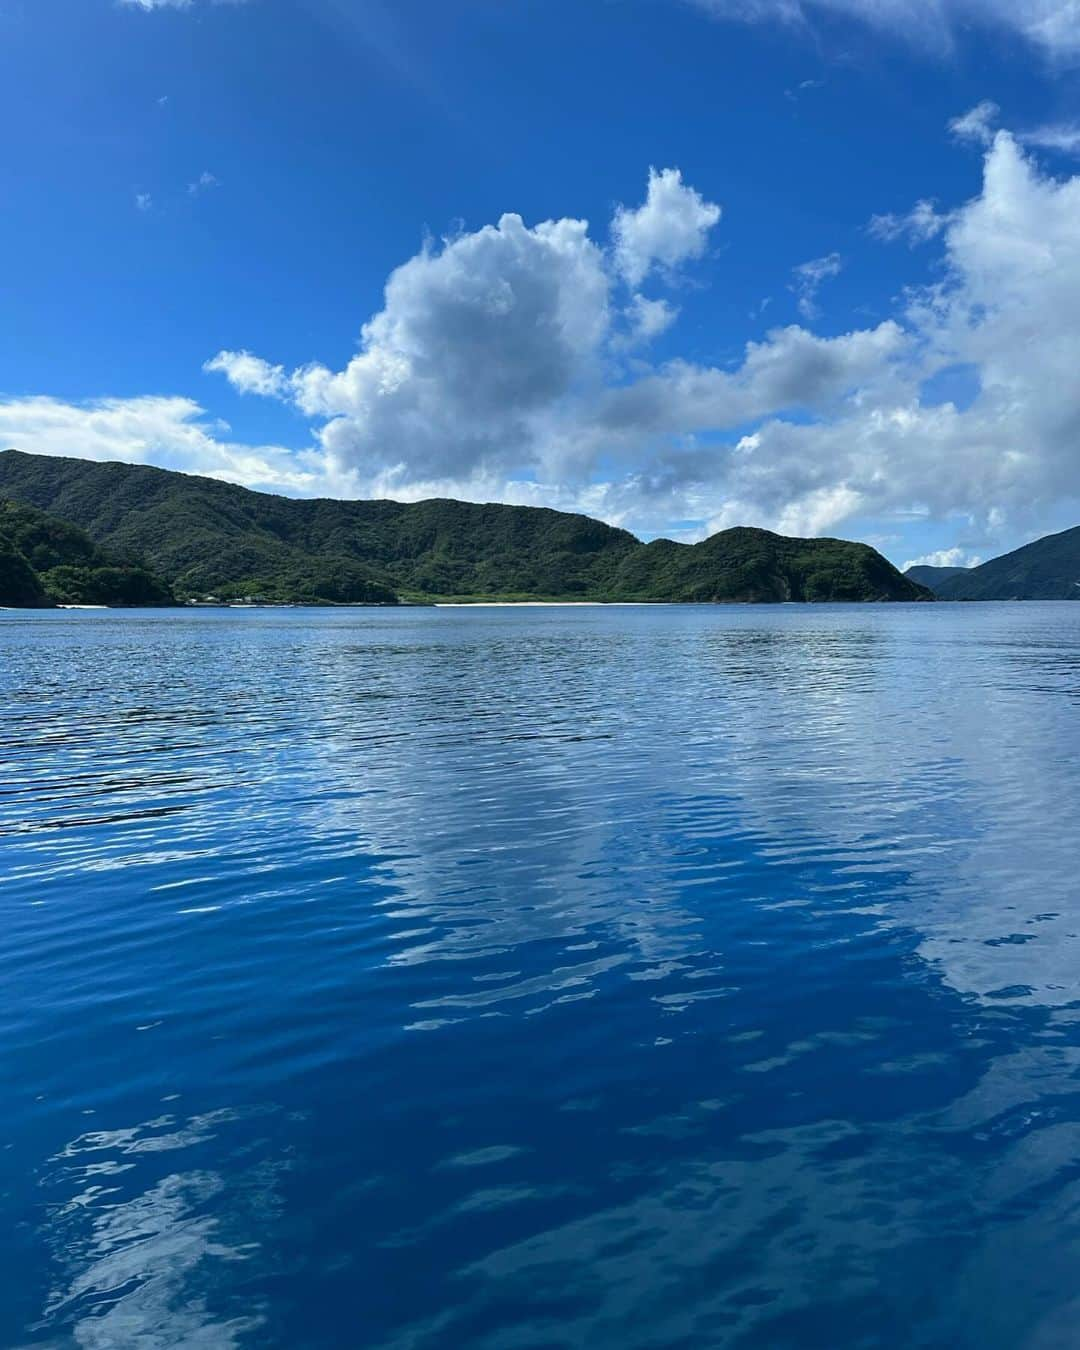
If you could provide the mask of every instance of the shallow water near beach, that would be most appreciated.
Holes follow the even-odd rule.
[[[0,614],[0,1346],[384,1348],[397,1350],[695,1347],[1066,1350],[1080,1328],[1080,604],[213,611]]]

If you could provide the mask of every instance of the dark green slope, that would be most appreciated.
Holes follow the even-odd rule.
[[[740,602],[920,600],[930,598],[924,588],[904,579],[893,565],[868,545],[826,538],[797,540],[756,528],[734,528],[719,533],[698,544],[688,545],[662,540],[643,546],[624,565],[618,577],[618,592],[630,598],[652,589],[673,600],[696,602]]]
[[[0,608],[17,607],[41,608],[52,605],[37,574],[24,557],[9,540],[0,533]]]
[[[937,594],[943,583],[958,575],[967,573],[970,569],[962,567],[923,565],[916,565],[905,570],[903,575],[913,582],[926,587]]]
[[[315,557],[302,541],[291,540],[297,522],[289,499],[254,493],[220,482],[149,467],[29,455],[8,451],[0,453],[0,491],[71,521],[119,556],[148,558],[181,597],[214,593],[224,599],[259,594],[270,600],[394,603],[394,592],[353,557],[337,556],[331,538]]]
[[[41,607],[56,604],[156,605],[174,602],[168,588],[141,565],[111,556],[96,545],[85,532],[30,505],[0,498],[0,606]]]
[[[1080,526],[1060,533],[1045,537],[1014,551],[950,578],[938,586],[937,593],[942,600],[1080,600]]]
[[[539,508],[433,500],[416,503],[290,499],[147,466],[94,462],[0,452],[0,491],[71,520],[108,548],[147,558],[181,596],[260,594],[270,599],[393,600],[395,593],[408,597],[508,597],[673,600],[906,600],[931,598],[868,546],[833,540],[790,540],[758,530],[729,530],[695,546],[663,541],[643,545],[631,534],[586,517]]]

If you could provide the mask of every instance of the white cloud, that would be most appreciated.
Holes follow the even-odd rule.
[[[1000,107],[987,99],[949,123],[949,130],[958,140],[970,142],[988,148],[992,145],[1000,115]],[[1073,122],[1049,123],[1029,130],[1014,133],[1016,140],[1030,147],[1074,154],[1080,151],[1080,124]]]
[[[731,523],[737,518],[833,528],[846,518],[912,511],[943,521],[962,515],[970,531],[989,540],[1022,530],[1063,502],[1080,500],[1080,392],[1074,374],[1080,363],[1080,336],[1074,318],[1080,307],[1080,177],[1061,182],[1041,175],[1012,137],[1000,132],[987,156],[982,194],[956,212],[945,232],[947,280],[913,299],[907,317],[918,358],[892,382],[861,388],[835,416],[802,424],[773,416],[738,444],[724,477],[726,500],[714,520]],[[981,392],[964,412],[952,405],[923,406],[918,395],[922,378],[957,362],[977,370]]]
[[[133,8],[146,12],[169,9],[180,10],[186,10],[194,7],[198,0],[117,0],[117,3],[123,7]],[[250,0],[204,0],[204,2],[216,6],[239,5],[246,4]]]
[[[246,351],[235,352],[224,350],[203,364],[204,371],[224,374],[232,386],[240,393],[275,397],[285,395],[290,387],[283,366],[274,366]]]
[[[609,278],[602,249],[589,238],[587,222],[567,218],[528,228],[518,215],[507,214],[495,225],[450,240],[441,250],[427,249],[396,270],[387,282],[384,309],[363,326],[360,351],[341,372],[312,364],[289,377],[293,399],[306,414],[327,419],[319,437],[332,457],[395,481],[483,472],[496,465],[507,468],[531,464],[561,406],[574,406],[586,386],[598,380],[601,349],[610,331]]]
[[[423,250],[389,276],[381,309],[361,327],[359,351],[337,368],[315,363],[290,370],[246,351],[221,352],[207,364],[242,392],[271,396],[293,405],[310,422],[313,444],[304,454],[238,444],[188,399],[146,399],[76,406],[47,399],[0,403],[0,442],[45,452],[143,460],[297,492],[414,498],[435,495],[542,504],[588,512],[645,532],[667,532],[674,522],[698,521],[704,529],[750,522],[796,532],[835,532],[919,518],[921,539],[931,524],[987,554],[1080,506],[1080,328],[1080,177],[1052,178],[1004,131],[985,152],[983,187],[969,202],[941,209],[939,280],[909,293],[897,318],[827,338],[798,323],[773,329],[728,365],[650,360],[640,342],[673,317],[666,303],[626,293],[615,250],[580,219],[527,224],[515,215]],[[957,369],[968,371],[962,405],[940,399]],[[809,280],[835,272],[829,255],[810,269]]]
[[[905,561],[900,569],[904,571],[916,566],[953,567],[971,567],[978,566],[982,560],[979,556],[970,554],[966,549],[956,546],[935,551]]]
[[[720,221],[721,207],[704,200],[696,190],[684,184],[679,169],[650,170],[646,200],[640,207],[632,209],[621,206],[616,211],[613,226],[616,259],[621,272],[631,286],[637,287],[655,266],[673,268],[688,260],[700,258],[705,253],[709,231]]]
[[[949,124],[949,130],[956,139],[986,146],[992,144],[1000,111],[997,104],[988,100],[984,100],[964,114],[951,120]]]
[[[801,95],[824,87],[826,82],[822,79],[808,79],[801,80],[794,88],[785,89],[784,94],[788,100],[795,103],[799,102]]]
[[[943,52],[951,48],[956,30],[972,25],[1018,35],[1054,59],[1071,61],[1080,55],[1080,4],[1075,0],[691,0],[697,6],[722,19],[752,23],[786,23],[792,25],[811,25],[815,19],[839,17],[889,31],[907,40]]]
[[[1072,123],[1058,123],[1043,126],[1024,133],[1022,137],[1025,144],[1037,148],[1048,149],[1067,154],[1080,154],[1080,124]]]
[[[934,202],[923,198],[906,215],[887,214],[873,215],[867,228],[872,236],[887,242],[905,239],[913,247],[936,238],[946,227],[949,222],[949,216],[938,212]]]
[[[792,289],[796,295],[799,312],[808,320],[818,317],[817,295],[823,283],[839,274],[843,266],[843,261],[838,253],[832,253],[826,256],[810,260],[793,268],[793,282]]]
[[[141,212],[149,212],[153,206],[153,200],[151,194],[147,193],[136,193],[134,199],[136,209]]]
[[[738,426],[784,410],[827,413],[855,392],[894,378],[897,364],[907,353],[908,341],[899,325],[889,320],[878,327],[828,339],[820,338],[796,325],[771,331],[763,342],[748,342],[740,366],[732,372],[675,361],[627,385],[608,391],[590,412],[601,439],[676,437],[702,431]],[[709,452],[709,460],[720,463],[720,452]],[[686,455],[686,462],[695,463],[693,455]]]
[[[222,439],[229,429],[226,424],[208,420],[203,409],[192,400],[180,397],[147,396],[128,399],[102,399],[78,404],[45,397],[16,398],[0,402],[0,445],[38,454],[69,455],[76,451],[80,458],[102,461],[117,460],[173,468],[267,489],[310,494],[324,482],[320,459],[295,455],[280,447],[246,445]]]
[[[646,343],[666,331],[678,318],[678,310],[665,299],[650,299],[640,294],[634,294],[627,309],[627,320],[630,328],[629,337],[630,343]]]
[[[316,435],[333,473],[364,493],[408,496],[441,493],[557,503],[600,511],[610,518],[640,520],[724,474],[725,453],[687,445],[688,438],[790,408],[825,412],[856,391],[890,381],[908,343],[896,322],[824,340],[796,326],[772,331],[763,342],[748,344],[740,367],[729,371],[676,361],[653,369],[635,362],[631,381],[620,377],[619,354],[629,342],[654,336],[675,317],[668,303],[633,295],[628,314],[612,306],[612,255],[590,237],[586,222],[567,219],[530,226],[511,214],[499,222],[420,253],[390,276],[383,309],[363,326],[359,353],[339,372],[317,363],[288,372],[247,352],[221,352],[207,364],[241,390],[283,397],[320,423]],[[618,465],[621,479],[598,483],[596,467]]]
[[[210,189],[220,186],[220,180],[212,173],[208,171],[203,171],[198,178],[188,184],[187,191],[189,195],[196,196]]]

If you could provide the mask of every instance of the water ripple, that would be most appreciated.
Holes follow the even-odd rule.
[[[4,1260],[12,1294],[0,1305],[0,1344],[103,1347],[549,1347],[932,1347],[1045,1350],[1071,1343],[1080,1234],[1080,916],[1074,866],[1080,606],[938,606],[0,614],[0,991]]]

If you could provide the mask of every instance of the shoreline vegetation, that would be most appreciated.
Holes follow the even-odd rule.
[[[43,571],[14,535],[7,536],[7,585],[0,590],[0,604],[21,593],[23,603],[375,604],[558,603],[745,603],[932,600],[932,594],[866,544],[834,539],[795,539],[752,528],[731,528],[693,545],[665,539],[643,542],[627,531],[587,517],[543,508],[437,499],[413,503],[287,498],[150,466],[35,455],[0,451],[0,498],[8,499],[11,512],[36,512],[37,532],[60,541]],[[108,593],[106,575],[76,580],[55,570],[69,564],[68,551],[89,571],[122,570],[130,588]]]
[[[728,529],[693,545],[662,538],[643,543],[627,531],[581,515],[540,508],[436,499],[412,503],[288,498],[149,466],[0,452],[0,608],[193,606],[241,608],[306,606],[510,606],[701,603],[716,604],[1080,599],[1080,527],[1049,536],[975,568],[912,567],[905,575],[867,544],[828,538],[798,539],[748,527]]]
[[[166,606],[422,606],[692,603],[810,603],[1017,599],[1080,599],[1080,527],[1049,537],[971,569],[916,567],[903,574],[870,545],[831,538],[794,539],[750,526],[727,529],[693,545],[662,538],[643,542],[627,531],[581,515],[542,508],[436,499],[412,503],[288,498],[155,467],[26,454],[0,451],[0,606],[10,608]]]
[[[175,604],[175,598],[169,586],[141,563],[98,546],[87,533],[67,521],[55,518],[36,508],[0,497],[0,606],[27,608],[100,608],[116,606],[158,606]]]

